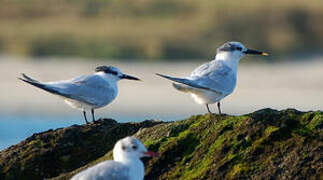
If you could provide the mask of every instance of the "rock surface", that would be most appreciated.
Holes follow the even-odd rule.
[[[51,178],[57,180],[63,180],[68,179],[81,170],[102,161],[113,158],[111,151],[116,141],[125,136],[134,134],[151,150],[158,151],[159,157],[151,159],[144,159],[146,167],[146,179],[261,179],[322,179],[323,175],[323,112],[319,111],[313,112],[302,112],[292,109],[278,111],[270,109],[264,109],[252,113],[240,116],[197,115],[181,121],[165,123],[152,121],[147,121],[140,123],[117,123],[112,120],[101,120],[96,124],[70,127],[33,135],[20,143],[0,152],[0,179],[38,179]]]
[[[103,119],[94,124],[84,125],[74,125],[70,127],[57,129],[35,134],[23,141],[0,152],[0,179],[17,180],[34,180],[54,177],[60,175],[61,173],[68,172],[85,165],[90,162],[102,156],[112,149],[117,140],[125,136],[136,133],[140,128],[151,127],[161,122],[150,121],[146,121],[139,123],[118,123],[114,120],[110,119]]]

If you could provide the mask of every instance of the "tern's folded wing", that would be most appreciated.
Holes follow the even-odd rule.
[[[156,73],[156,75],[157,75],[170,80],[175,82],[183,84],[196,88],[203,89],[211,91],[215,91],[217,93],[221,93],[206,86],[200,85],[194,81],[189,79],[181,78],[170,77],[170,76],[160,74]]]
[[[72,79],[72,80],[65,81],[61,81],[48,83],[45,84],[58,92],[57,94],[61,95],[65,97],[77,100],[93,105],[101,106],[114,99],[116,95],[116,93],[115,89],[113,89],[111,85],[101,78],[102,77],[91,75],[87,75],[89,76],[84,76]]]
[[[194,70],[189,78],[193,80],[198,84],[202,86],[206,86],[215,91],[224,92],[224,93],[228,93],[232,92],[235,86],[236,82],[236,77],[232,69],[226,65],[221,61],[212,61],[212,62],[204,64]]]

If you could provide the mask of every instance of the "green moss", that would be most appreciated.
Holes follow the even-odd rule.
[[[190,179],[194,179],[203,176],[203,175],[208,169],[213,162],[213,158],[212,158],[214,155],[216,150],[221,147],[226,139],[224,135],[218,137],[214,143],[209,147],[206,147],[202,144],[195,149],[206,148],[208,148],[206,152],[205,153],[207,154],[197,154],[200,158],[195,161],[188,164],[187,167],[184,172],[180,171],[182,179],[186,179],[184,178]]]
[[[40,148],[44,146],[45,144],[45,143],[38,139],[36,140],[34,140],[28,143],[27,146],[29,147],[31,147],[36,148],[34,147]]]
[[[142,143],[147,147],[152,146],[156,144],[156,142],[157,142],[159,141],[151,140],[147,140]]]
[[[309,128],[302,126],[299,127],[293,130],[292,135],[295,136],[305,136],[303,137],[310,135],[311,131]]]
[[[307,126],[307,128],[311,129],[312,130],[313,130],[320,127],[321,129],[323,126],[323,114],[321,112],[317,112],[313,118]]]
[[[240,163],[235,165],[234,165],[229,175],[230,178],[236,178],[234,177],[238,174],[242,174],[246,172],[248,172],[249,168],[248,166],[249,166],[248,164],[244,163]]]
[[[268,126],[265,131],[265,133],[267,136],[271,134],[271,133],[276,131],[279,130],[279,127],[273,126]]]

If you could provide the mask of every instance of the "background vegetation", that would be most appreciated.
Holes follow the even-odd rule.
[[[173,0],[58,0],[0,0],[0,53],[27,56],[67,56],[124,59],[182,59],[211,58],[215,53],[216,47],[229,40],[242,41],[250,47],[267,50],[282,55],[319,53],[323,48],[323,5],[321,0],[247,0],[241,1]]]

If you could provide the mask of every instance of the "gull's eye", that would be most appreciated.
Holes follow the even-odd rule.
[[[126,150],[126,147],[123,145],[121,146],[122,150]]]
[[[132,149],[137,150],[138,146],[134,145],[132,145]]]
[[[241,51],[243,49],[240,47],[235,48],[239,51]]]

